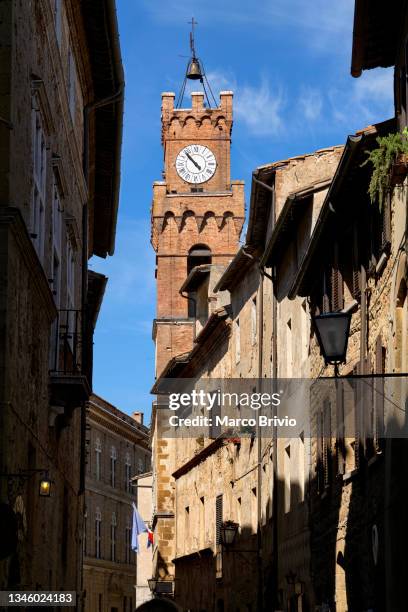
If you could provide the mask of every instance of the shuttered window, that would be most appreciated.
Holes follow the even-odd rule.
[[[359,250],[358,247],[358,229],[357,225],[353,225],[353,230],[352,256],[352,267],[353,271],[352,278],[352,294],[354,299],[359,299],[361,291],[360,272]]]
[[[221,543],[221,529],[223,514],[223,496],[219,494],[216,498],[216,525],[215,523],[216,531],[216,545],[222,544]]]
[[[333,262],[331,274],[331,307],[332,311],[338,311],[343,309],[343,280],[340,268],[339,257],[339,248],[338,243],[335,243],[333,253]]]

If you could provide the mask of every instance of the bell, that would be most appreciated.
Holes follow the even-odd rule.
[[[201,67],[199,62],[198,59],[193,57],[188,67],[186,75],[188,79],[194,80],[198,80],[203,78],[202,72],[201,71]]]

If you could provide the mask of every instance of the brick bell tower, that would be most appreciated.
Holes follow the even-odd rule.
[[[171,358],[192,349],[194,322],[192,308],[193,301],[181,295],[179,291],[188,274],[194,266],[202,263],[227,264],[237,252],[238,242],[244,219],[244,181],[230,181],[230,157],[233,92],[223,90],[220,94],[220,105],[216,108],[209,108],[204,105],[204,92],[193,92],[191,109],[179,109],[174,107],[175,93],[162,93],[162,141],[164,152],[164,180],[153,183],[152,228],[152,245],[156,252],[157,304],[157,313],[154,325],[154,339],[156,347],[156,377],[160,375]]]
[[[230,181],[230,157],[233,92],[222,91],[219,104],[215,109],[204,105],[204,92],[192,93],[192,108],[175,108],[175,93],[162,93],[162,143],[164,151],[164,180],[153,183],[153,201],[151,213],[151,241],[156,254],[157,312],[153,327],[153,337],[156,349],[155,378],[159,377],[171,359],[192,349],[194,340],[194,301],[179,292],[189,272],[197,265],[205,263],[228,264],[237,252],[244,219],[244,181]],[[152,415],[152,447],[154,478],[153,499],[154,510],[153,523],[155,543],[153,557],[153,576],[173,584],[174,577],[175,535],[174,498],[175,440],[161,437],[157,427],[157,412],[154,407]]]

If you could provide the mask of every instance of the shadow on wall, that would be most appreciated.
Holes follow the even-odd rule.
[[[171,602],[164,599],[156,598],[152,600],[144,603],[135,610],[142,612],[173,612],[177,610],[176,606]]]

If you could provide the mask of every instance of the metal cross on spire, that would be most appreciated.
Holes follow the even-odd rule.
[[[195,81],[199,81],[202,85],[206,99],[209,108],[211,108],[210,95],[215,106],[218,106],[206,76],[203,63],[196,55],[194,33],[194,29],[198,22],[192,17],[191,21],[187,22],[191,25],[190,40],[191,57],[188,62],[185,75],[181,89],[177,100],[176,107],[180,108],[183,102],[187,79]]]
[[[199,24],[198,23],[192,16],[192,20],[187,23],[191,24],[190,41],[190,47],[193,59],[194,58],[196,58],[195,50],[194,31],[194,26]]]

